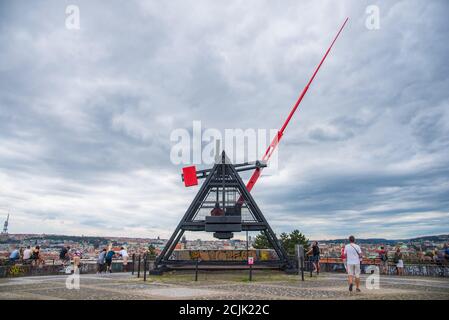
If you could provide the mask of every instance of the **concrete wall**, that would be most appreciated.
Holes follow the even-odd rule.
[[[0,278],[11,277],[33,276],[54,275],[63,275],[65,273],[61,265],[45,265],[40,267],[36,267],[28,265],[22,265],[18,264],[13,266],[0,266]],[[410,276],[449,277],[449,266],[425,265],[404,265],[404,274]],[[321,268],[323,272],[337,272],[344,273],[345,271],[343,263],[321,263]],[[87,274],[96,273],[96,264],[90,261],[82,263],[79,271],[83,274]],[[112,272],[123,272],[123,266],[121,261],[114,261],[112,265]],[[393,265],[389,265],[389,274],[396,274],[396,267]],[[362,272],[366,274],[366,269],[374,264],[362,264]],[[152,269],[154,261],[148,261],[148,269]],[[306,261],[305,266],[306,272],[310,270],[310,264]],[[132,260],[128,264],[128,271],[132,271]],[[140,270],[143,275],[143,262],[142,260]],[[137,272],[138,267],[136,262],[134,269]]]
[[[449,266],[427,265],[404,265],[404,275],[415,276],[422,276],[445,277],[449,277]],[[346,272],[343,263],[321,263],[321,267],[322,271],[329,272]],[[388,270],[388,274],[392,275],[396,274],[396,267],[393,265],[389,265]],[[377,266],[379,265],[367,264],[362,264],[362,273],[366,273],[366,269],[370,266]],[[307,270],[309,270],[307,265],[306,263]]]
[[[27,264],[15,264],[17,265],[4,266],[0,266],[0,278],[11,277],[32,276],[36,276],[65,274],[65,271],[61,265],[57,265],[49,264],[37,267]],[[96,273],[97,269],[96,263],[91,261],[85,262],[81,261],[80,273],[85,274]],[[121,261],[114,261],[112,264],[112,272],[123,272],[123,265]],[[130,272],[132,268],[132,264],[131,260],[128,264],[128,269]]]

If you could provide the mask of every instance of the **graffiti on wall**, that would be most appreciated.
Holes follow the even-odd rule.
[[[11,277],[36,276],[52,275],[65,274],[69,274],[73,272],[73,263],[69,266],[65,267],[58,265],[49,264],[37,266],[32,265],[28,264],[17,264],[13,265],[6,265],[0,266],[0,278]],[[87,262],[89,263],[81,263],[79,267],[80,274],[89,274],[96,273],[97,267],[96,263]],[[122,262],[115,262],[115,260],[112,264],[113,272],[123,272],[123,266]]]
[[[26,274],[26,270],[25,270],[24,266],[16,265],[12,266],[9,269],[8,275],[12,277],[21,276],[25,275]]]
[[[243,261],[247,260],[248,256],[253,257],[257,261],[261,261],[274,260],[278,258],[274,250],[256,249],[258,250],[252,249],[250,250],[184,250],[175,250],[173,253],[172,258],[176,260],[195,260],[198,258],[204,261],[212,261],[216,260],[225,261]]]
[[[423,276],[444,277],[449,277],[449,266],[427,265],[404,265],[404,275],[417,276]],[[393,274],[393,275],[397,273],[397,269],[395,265],[388,265],[388,274]],[[371,265],[362,265],[362,271],[364,272]]]
[[[417,276],[445,277],[449,277],[449,266],[429,265],[404,265],[404,275]],[[341,263],[321,263],[321,270],[329,272],[346,272],[344,265]],[[397,273],[396,265],[389,265],[387,274],[393,275]],[[366,273],[366,270],[371,266],[376,266],[372,264],[362,264],[361,269],[362,273]],[[310,267],[307,263],[304,269],[308,271]]]

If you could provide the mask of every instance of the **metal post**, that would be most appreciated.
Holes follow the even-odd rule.
[[[144,278],[144,281],[146,281],[147,264],[147,254],[145,254],[144,257],[144,276],[143,274]]]
[[[134,275],[135,265],[135,255],[133,252],[132,259],[132,275]]]
[[[303,245],[297,244],[296,243],[295,248],[296,253],[298,260],[298,275],[301,274],[301,278],[303,282],[304,280],[304,249]]]
[[[140,271],[141,265],[140,267],[141,263],[141,256],[139,253],[138,260],[138,266],[137,277],[140,278]]]
[[[248,236],[248,230],[246,230],[246,248],[247,260],[249,255],[249,251]]]
[[[252,281],[252,264],[250,264],[249,267],[249,281]]]
[[[304,258],[302,257],[301,256],[299,260],[300,266],[299,265],[300,269],[301,275],[301,280],[304,281]]]
[[[198,281],[198,270],[199,260],[199,256],[197,256],[196,262],[195,277],[195,281]]]
[[[313,275],[313,264],[311,260],[310,262],[310,255],[309,257],[309,263],[310,273],[310,277],[314,276]]]

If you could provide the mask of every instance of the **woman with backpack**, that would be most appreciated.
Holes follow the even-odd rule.
[[[398,276],[402,276],[403,274],[403,270],[404,266],[403,261],[403,256],[401,252],[399,247],[398,247],[395,253],[394,258],[394,262],[396,265],[397,270],[397,274]]]
[[[105,257],[105,262],[107,267],[107,271],[106,272],[112,273],[112,260],[115,255],[116,255],[115,251],[112,250],[112,247],[107,253]]]

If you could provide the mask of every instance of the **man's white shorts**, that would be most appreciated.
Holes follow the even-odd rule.
[[[360,277],[360,264],[349,264],[348,263],[347,268],[348,275],[352,276],[356,276],[354,277],[358,278]]]

